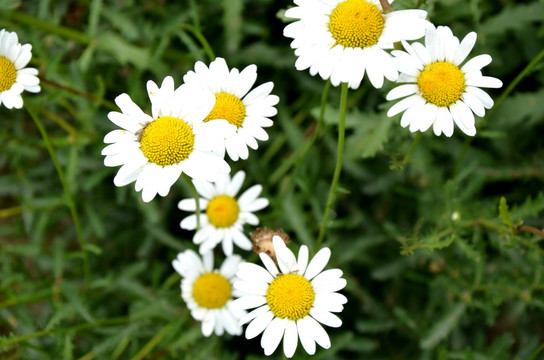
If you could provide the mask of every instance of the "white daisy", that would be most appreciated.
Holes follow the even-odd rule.
[[[214,248],[217,244],[222,243],[222,248],[227,257],[233,253],[233,243],[245,250],[250,250],[252,246],[251,242],[243,232],[243,225],[247,223],[251,225],[259,225],[259,219],[252,213],[268,206],[269,202],[266,198],[258,198],[262,190],[262,185],[254,185],[236,198],[236,194],[240,191],[246,175],[243,171],[238,171],[231,180],[229,175],[224,175],[213,184],[209,182],[192,181],[201,197],[199,202],[200,210],[200,227],[195,234],[193,240],[195,244],[200,245],[199,252],[202,254]],[[197,230],[197,216],[193,214],[183,219],[180,224],[181,228],[188,230]],[[179,202],[178,207],[185,211],[196,211],[196,199],[184,199]]]
[[[261,344],[267,356],[273,353],[283,338],[283,348],[285,355],[289,358],[293,356],[299,339],[306,352],[312,356],[316,350],[316,343],[325,348],[329,348],[331,344],[327,333],[319,323],[335,328],[341,326],[342,322],[334,313],[341,312],[347,300],[345,296],[336,292],[346,287],[346,280],[342,278],[342,271],[338,269],[323,270],[332,254],[328,248],[321,249],[308,265],[308,248],[304,245],[300,247],[297,259],[279,236],[274,236],[273,243],[279,268],[266,253],[258,254],[266,268],[250,263],[241,263],[236,275],[239,279],[233,283],[234,288],[246,294],[234,301],[233,305],[243,309],[256,308],[241,319],[241,325],[250,322],[246,330],[246,338],[251,339],[262,333]]]
[[[206,124],[203,120],[213,107],[215,102],[214,96],[208,91],[186,85],[179,86],[175,91],[173,77],[165,77],[160,89],[152,80],[146,84],[152,107],[152,116],[146,115],[131,99],[128,94],[121,94],[114,100],[122,112],[109,112],[108,118],[122,129],[113,130],[105,136],[104,142],[110,144],[101,151],[106,157],[104,161],[106,166],[122,166],[113,180],[116,186],[124,186],[134,181],[136,191],[142,191],[143,201],[149,202],[158,194],[164,197],[183,172],[194,179],[211,181],[216,180],[219,176],[230,172],[230,167],[221,157],[211,151],[218,138],[232,132],[236,129],[224,120]]]
[[[242,328],[238,321],[246,315],[245,311],[232,306],[233,295],[237,295],[237,291],[232,289],[232,283],[239,264],[243,261],[239,255],[228,256],[218,270],[213,268],[213,252],[207,252],[201,259],[193,250],[186,250],[178,255],[172,262],[173,267],[183,278],[181,282],[181,295],[191,312],[193,318],[202,322],[202,334],[207,337],[214,333],[219,336],[226,332],[232,335],[241,335]]]
[[[434,133],[438,136],[443,133],[448,137],[453,134],[454,122],[466,134],[473,137],[476,133],[474,113],[481,117],[485,115],[485,109],[490,109],[494,103],[490,96],[478,87],[491,88],[499,88],[503,83],[498,79],[481,75],[481,69],[492,61],[492,57],[486,54],[474,57],[461,66],[474,46],[477,36],[475,32],[471,32],[460,42],[452,33],[449,27],[441,26],[437,27],[431,26],[426,32],[425,45],[417,42],[412,44],[402,43],[407,52],[397,50],[392,52],[401,75],[397,82],[407,84],[396,87],[387,94],[387,101],[406,97],[391,107],[387,114],[391,117],[404,111],[401,120],[401,127],[409,127],[411,132],[419,131],[424,132],[432,125]]]
[[[300,20],[285,26],[284,36],[295,39],[290,43],[298,58],[295,64],[297,70],[309,69],[311,76],[318,74],[325,80],[330,79],[334,87],[346,82],[352,90],[358,88],[366,72],[370,81],[374,87],[381,88],[385,78],[394,82],[399,74],[390,56],[384,49],[392,49],[395,42],[402,40],[415,40],[425,35],[425,29],[429,23],[425,20],[427,13],[422,10],[402,10],[384,14],[379,0],[294,0],[298,6],[287,10],[284,16]]]
[[[235,68],[229,70],[224,58],[216,58],[208,67],[202,62],[195,63],[195,71],[190,71],[182,78],[186,84],[196,84],[211,91],[216,97],[216,104],[204,121],[211,121],[217,119],[225,119],[237,128],[236,132],[231,135],[225,137],[224,141],[218,142],[214,150],[224,157],[225,149],[231,160],[248,159],[248,147],[254,150],[258,148],[257,140],[266,141],[269,137],[264,128],[272,126],[273,122],[268,118],[277,115],[275,106],[279,101],[279,97],[270,94],[273,88],[273,82],[267,82],[250,91],[257,78],[257,69],[256,65],[250,65],[241,71]]]
[[[25,68],[32,56],[31,52],[32,46],[28,44],[21,45],[18,41],[18,37],[16,33],[7,31],[3,28],[0,32],[0,105],[4,105],[8,109],[14,108],[19,109],[23,107],[23,101],[21,95],[24,90],[34,93],[38,93],[41,89],[39,85],[38,70],[34,68]]]

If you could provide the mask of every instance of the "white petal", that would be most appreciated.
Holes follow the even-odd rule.
[[[246,329],[245,335],[248,340],[254,338],[264,331],[265,329],[270,323],[275,316],[269,311],[259,315],[250,323]]]
[[[303,347],[308,354],[311,355],[315,354],[316,348],[315,341],[312,335],[312,331],[311,326],[307,319],[310,318],[307,316],[297,321],[297,331],[299,335],[300,341]]]
[[[477,116],[483,117],[485,114],[485,108],[477,97],[471,93],[464,92],[462,96],[462,99],[465,103]]]
[[[474,32],[470,32],[472,33],[467,34],[463,40],[461,42],[459,46],[453,62],[456,66],[462,63],[466,58],[473,48],[476,42],[477,36],[478,35]]]
[[[260,266],[250,263],[243,263],[239,265],[238,270],[236,274],[240,279],[248,281],[257,281],[269,283],[273,281],[274,277],[270,273]]]
[[[442,133],[449,137],[453,134],[453,130],[454,126],[453,119],[449,110],[445,107],[438,107],[437,117],[433,125],[433,129],[434,133],[438,136]]]
[[[269,273],[273,275],[273,276],[277,276],[280,272],[277,267],[273,260],[267,254],[263,252],[259,253],[259,255],[262,262],[265,266]]]
[[[311,335],[317,344],[326,349],[330,348],[331,344],[330,339],[327,333],[323,328],[316,320],[309,316],[305,318],[308,324],[308,328]]]
[[[298,269],[298,273],[302,275],[306,271],[307,263],[308,265],[309,252],[308,248],[306,245],[302,245],[301,247],[300,245],[297,261]]]
[[[250,309],[254,308],[259,307],[262,305],[266,304],[266,298],[263,296],[251,295],[247,295],[233,301],[233,306],[238,309]]]
[[[321,323],[327,326],[336,328],[341,326],[342,322],[339,317],[327,311],[314,307],[310,310],[310,315],[316,320]]]
[[[247,323],[261,314],[263,314],[270,311],[270,307],[266,304],[253,310],[242,317],[239,321],[240,325],[246,324]],[[234,304],[232,306],[236,308]]]
[[[313,258],[309,264],[304,275],[306,279],[310,280],[320,273],[324,268],[328,262],[331,256],[331,252],[329,248],[322,248]]]
[[[291,358],[294,354],[296,350],[298,342],[298,337],[296,323],[292,320],[287,322],[287,327],[286,325],[285,332],[283,342],[283,347],[286,358]]]
[[[454,121],[457,125],[466,135],[473,136],[476,134],[475,121],[473,113],[467,105],[461,101],[458,101],[449,108]]]
[[[484,67],[490,63],[491,63],[492,59],[490,55],[484,54],[485,55],[480,55],[475,57],[470,60],[464,65],[460,68],[463,73],[466,73],[474,71],[479,71]]]
[[[421,98],[419,95],[413,95],[408,97],[401,100],[395,104],[388,110],[387,115],[388,117],[392,117],[402,112],[419,102],[420,102]]]
[[[274,318],[267,327],[264,331],[261,340],[261,346],[264,350],[264,354],[269,357],[276,349],[283,338],[285,329],[289,322],[289,320],[287,319]]]
[[[400,98],[417,93],[419,87],[415,84],[407,84],[405,85],[401,85],[396,87],[389,92],[386,96],[386,100],[394,100]]]
[[[465,87],[465,92],[474,95],[481,103],[486,109],[489,109],[493,107],[494,103],[492,99],[486,92],[482,90],[477,87],[469,86]]]

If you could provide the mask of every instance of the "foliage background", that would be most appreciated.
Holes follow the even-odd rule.
[[[245,186],[260,182],[272,205],[260,213],[261,225],[284,228],[293,238],[292,249],[306,243],[313,250],[335,162],[339,88],[330,88],[323,126],[312,146],[325,81],[294,69],[295,57],[283,35],[283,11],[293,3],[286,0],[173,1],[159,0],[53,0],[31,1],[0,0],[0,27],[17,32],[21,42],[33,44],[32,64],[42,75],[42,93],[24,95],[25,106],[41,118],[66,179],[64,190],[43,139],[28,111],[0,109],[0,355],[1,359],[262,359],[259,339],[202,337],[199,324],[192,319],[180,297],[179,277],[169,264],[178,252],[192,246],[191,234],[178,228],[184,215],[175,204],[191,193],[181,180],[166,197],[144,204],[131,185],[118,189],[111,183],[117,169],[103,167],[102,137],[115,126],[107,119],[107,112],[116,108],[112,101],[119,93],[127,92],[146,111],[150,111],[144,83],[173,75],[177,85],[196,60],[210,61],[199,35],[206,39],[214,53],[240,69],[254,62],[259,70],[258,84],[272,80],[281,99],[268,142],[251,152],[248,160],[231,164],[234,170],[243,169],[249,174]],[[478,135],[472,140],[456,129],[452,139],[425,133],[407,163],[403,162],[416,136],[398,125],[399,117],[387,119],[385,95],[391,84],[377,91],[367,83],[349,94],[345,156],[340,184],[324,244],[334,250],[329,267],[341,267],[349,284],[343,292],[349,299],[340,329],[328,329],[333,348],[317,350],[316,358],[501,360],[544,359],[544,243],[538,229],[543,228],[544,132],[544,62],[529,63],[542,54],[544,41],[544,1],[502,0],[396,0],[394,9],[418,7],[427,10],[432,23],[450,26],[459,39],[476,30],[479,39],[471,55],[487,53],[494,57],[484,74],[503,79],[504,88],[489,91],[497,105],[485,119],[477,119]],[[83,252],[69,208],[72,198],[86,244]],[[84,274],[84,252],[89,260],[90,275]],[[295,358],[307,357],[299,345]],[[251,261],[257,261],[254,254],[242,253]],[[283,358],[279,350],[271,358]]]

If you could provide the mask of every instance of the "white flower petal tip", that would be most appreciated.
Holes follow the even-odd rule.
[[[427,13],[422,10],[403,10],[384,14],[378,1],[340,0],[336,1],[295,1],[296,6],[287,10],[285,16],[297,20],[284,28],[284,36],[293,39],[291,45],[297,57],[295,66],[298,71],[308,70],[312,76],[318,74],[325,80],[329,79],[334,86],[347,82],[349,88],[358,89],[366,73],[371,84],[376,88],[382,88],[385,79],[392,81],[397,80],[398,72],[390,54],[384,50],[392,49],[395,42],[418,39],[424,35],[429,22],[425,20]],[[362,32],[353,31],[354,27],[368,29]],[[352,16],[354,13],[363,14],[359,17]],[[364,28],[360,23],[364,21]]]
[[[301,246],[297,259],[293,253],[279,236],[273,236],[273,246],[277,261],[277,267],[269,256],[262,254],[261,259],[265,267],[246,263],[240,265],[237,274],[238,279],[233,286],[242,292],[235,302],[243,309],[254,309],[240,321],[243,325],[247,323],[246,335],[248,339],[262,334],[261,343],[265,355],[270,356],[283,340],[283,352],[287,358],[293,357],[299,341],[304,349],[310,356],[316,353],[316,344],[326,349],[331,347],[330,339],[322,325],[330,327],[339,327],[343,323],[336,314],[342,311],[347,298],[336,292],[346,286],[346,280],[342,278],[342,271],[338,269],[323,270],[331,255],[329,248],[322,248],[308,264],[308,247]]]
[[[432,25],[427,28],[425,36],[425,44],[417,43],[410,44],[402,42],[406,51],[392,51],[400,73],[399,78],[404,84],[392,89],[386,96],[387,101],[401,99],[387,111],[388,118],[402,113],[400,125],[409,128],[410,132],[425,131],[432,127],[436,136],[444,135],[448,137],[453,135],[455,125],[468,136],[476,136],[474,113],[482,118],[485,114],[485,109],[490,109],[493,105],[493,100],[479,87],[490,88],[501,88],[502,82],[498,79],[481,75],[481,69],[492,62],[490,55],[479,55],[465,62],[476,41],[477,35],[472,31],[460,42],[448,27],[440,26],[436,28]]]
[[[200,198],[199,204],[200,208],[200,227],[193,237],[193,242],[200,246],[200,252],[206,252],[221,244],[224,253],[228,256],[233,253],[234,245],[244,250],[250,250],[252,246],[251,242],[243,232],[244,224],[258,225],[259,220],[254,213],[267,207],[270,202],[265,198],[259,197],[263,186],[255,185],[237,196],[245,179],[245,174],[242,170],[231,177],[227,174],[220,175],[214,183],[203,181],[193,181]],[[184,229],[194,230],[197,226],[196,214],[192,214],[182,220],[180,226]],[[182,199],[177,206],[183,211],[196,211],[196,202],[192,199]]]
[[[31,49],[33,47],[29,44],[19,44],[17,33],[7,31],[3,28],[0,32],[0,74],[2,74],[2,78],[0,82],[0,107],[2,105],[8,109],[21,109],[23,106],[22,92],[25,91],[33,93],[37,93],[41,91],[40,82],[38,75],[38,71],[34,68],[26,68],[32,57]]]
[[[206,96],[200,91],[191,91],[185,87],[174,91],[174,79],[169,76],[162,81],[160,89],[154,81],[147,81],[147,88],[152,110],[152,116],[148,115],[125,94],[118,95],[115,100],[121,111],[108,113],[108,118],[121,129],[114,130],[105,136],[104,142],[110,144],[101,153],[106,156],[103,163],[107,166],[121,166],[114,180],[115,186],[124,186],[135,181],[135,191],[142,191],[142,201],[148,202],[155,198],[157,194],[164,197],[168,195],[171,187],[183,173],[196,180],[211,181],[230,171],[230,167],[222,157],[204,146],[199,145],[216,136],[217,128],[204,126],[205,117],[214,104],[213,95]]]
[[[242,335],[242,327],[239,321],[247,315],[247,311],[233,306],[233,289],[232,285],[235,279],[235,273],[242,260],[238,255],[227,257],[219,269],[213,269],[213,253],[209,252],[201,257],[191,250],[187,250],[178,254],[177,258],[172,262],[173,268],[182,276],[181,285],[181,295],[195,320],[202,322],[202,334],[207,337],[213,334],[220,336],[226,333],[235,336]]]
[[[258,148],[257,140],[264,141],[268,140],[268,133],[263,129],[272,125],[271,117],[276,115],[277,111],[275,107],[279,100],[278,96],[271,94],[273,83],[265,83],[251,90],[257,79],[257,66],[249,65],[241,71],[235,68],[229,69],[223,58],[217,58],[207,67],[203,62],[196,62],[194,71],[189,71],[183,78],[186,85],[200,88],[211,93],[215,99],[215,105],[206,113],[206,121],[212,124],[220,120],[231,125],[227,128],[217,129],[215,138],[209,138],[208,145],[216,153],[222,156],[226,153],[232,160],[247,159],[249,155],[249,148],[254,149]]]

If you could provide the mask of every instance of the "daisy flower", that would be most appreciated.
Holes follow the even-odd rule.
[[[21,95],[24,90],[37,94],[40,90],[38,74],[38,70],[34,68],[25,68],[32,56],[31,52],[32,46],[28,44],[21,45],[18,41],[18,37],[16,33],[7,31],[3,28],[0,32],[0,105],[4,105],[8,110],[13,108],[20,109],[23,105],[23,101]]]
[[[492,61],[491,56],[486,54],[477,56],[464,63],[475,43],[477,36],[475,32],[471,32],[460,42],[452,33],[449,27],[441,26],[437,27],[431,26],[426,32],[424,45],[417,42],[412,44],[402,43],[407,52],[397,50],[392,52],[401,75],[398,80],[399,83],[406,83],[395,88],[387,94],[387,100],[394,100],[404,98],[390,108],[386,116],[391,117],[404,111],[401,120],[401,127],[409,127],[411,132],[419,131],[424,132],[432,126],[434,133],[438,136],[443,133],[449,137],[453,134],[454,123],[467,135],[474,136],[476,132],[474,114],[481,117],[485,115],[485,109],[490,109],[494,103],[490,96],[479,88],[501,88],[502,82],[498,79],[481,75],[481,69]]]
[[[145,113],[135,104],[127,94],[121,94],[114,100],[122,112],[109,112],[108,117],[113,123],[122,128],[111,131],[104,137],[104,142],[108,144],[101,152],[105,156],[104,165],[113,167],[122,165],[114,179],[114,184],[120,187],[135,181],[135,189],[142,192],[143,202],[149,202],[158,194],[165,197],[172,186],[183,172],[193,179],[215,181],[219,176],[230,172],[230,167],[221,157],[211,151],[218,138],[235,130],[230,124],[223,120],[208,124],[203,120],[213,107],[215,102],[214,95],[207,91],[185,85],[174,90],[174,82],[172,77],[165,77],[160,89],[152,80],[147,83],[147,89],[151,102],[152,116]]]
[[[316,343],[325,348],[329,348],[331,344],[327,333],[319,323],[335,328],[341,326],[342,322],[334,313],[342,311],[347,300],[345,296],[336,292],[346,287],[346,280],[342,278],[342,271],[338,269],[323,270],[332,254],[328,248],[321,249],[308,264],[308,248],[304,245],[300,247],[297,259],[279,236],[274,236],[273,243],[279,268],[266,253],[258,254],[266,268],[250,263],[240,263],[233,287],[245,294],[234,301],[233,305],[243,309],[256,308],[240,320],[241,325],[249,322],[245,334],[247,339],[251,339],[262,333],[261,344],[267,356],[273,353],[283,338],[283,350],[288,359],[294,355],[299,340],[307,353],[313,355],[316,350]]]
[[[191,312],[194,319],[202,322],[202,334],[207,337],[214,333],[219,336],[226,332],[232,335],[241,335],[242,328],[238,321],[247,314],[243,311],[232,306],[233,296],[238,292],[232,288],[232,282],[235,276],[238,266],[242,261],[241,257],[237,255],[227,257],[219,269],[213,269],[213,252],[207,252],[200,258],[193,250],[186,250],[178,255],[172,262],[173,267],[183,278],[181,282],[181,295]]]
[[[279,101],[279,97],[270,94],[273,88],[273,82],[267,82],[250,91],[257,78],[257,69],[256,65],[250,65],[241,71],[235,68],[229,69],[223,58],[217,58],[207,67],[203,62],[196,62],[194,71],[190,71],[182,78],[186,84],[195,84],[209,90],[215,95],[216,103],[212,110],[207,116],[205,121],[213,121],[223,118],[238,129],[218,143],[214,151],[222,156],[227,152],[230,158],[235,161],[248,158],[248,147],[254,150],[258,148],[257,140],[266,141],[269,137],[264,128],[272,126],[273,122],[268,118],[277,115],[275,106]]]
[[[395,42],[403,40],[414,40],[422,37],[429,23],[425,20],[427,12],[415,9],[396,11],[385,14],[379,0],[294,0],[298,6],[289,9],[284,13],[287,18],[300,19],[288,25],[284,28],[284,36],[295,39],[290,43],[298,58],[295,64],[297,70],[309,69],[311,76],[318,74],[325,80],[329,78],[334,87],[346,82],[352,90],[358,88],[366,72],[370,81],[375,88],[381,88],[385,78],[394,82],[399,74],[390,56],[384,49],[392,49]]]
[[[243,232],[243,225],[247,223],[251,225],[258,225],[259,219],[252,213],[268,206],[269,202],[266,198],[258,198],[262,190],[262,185],[254,185],[236,198],[236,194],[240,191],[246,175],[243,171],[238,171],[231,180],[230,175],[224,175],[213,184],[209,182],[193,181],[197,191],[201,197],[199,202],[200,212],[200,227],[196,232],[193,239],[194,244],[200,245],[199,252],[203,254],[214,248],[217,244],[222,243],[222,248],[227,257],[233,253],[233,243],[245,250],[252,249],[252,243]],[[183,219],[180,224],[182,229],[191,230],[197,229],[197,216],[193,214]],[[182,199],[178,205],[179,209],[186,211],[196,211],[196,199]]]

